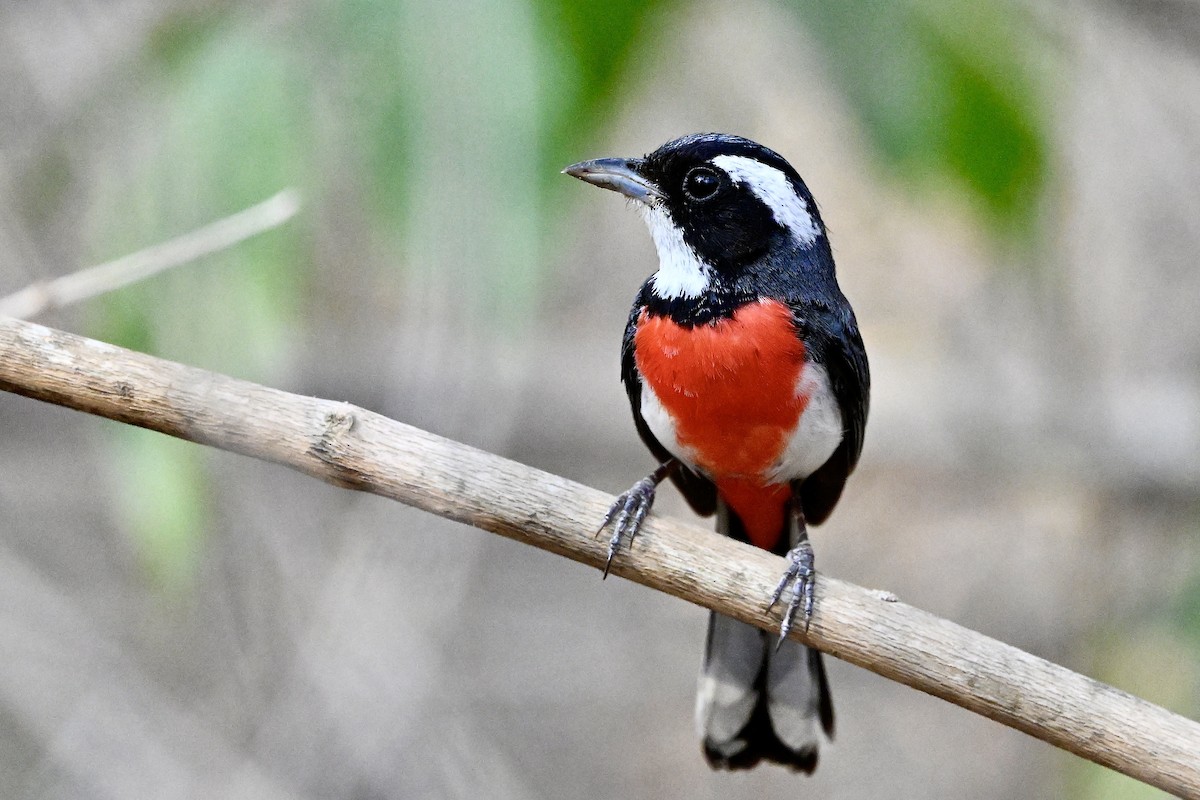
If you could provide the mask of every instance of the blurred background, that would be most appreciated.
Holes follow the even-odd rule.
[[[747,2],[300,0],[44,0],[0,5],[0,296],[193,230],[290,187],[303,199],[301,214],[272,232],[115,293],[38,317],[44,323],[295,392],[343,400],[616,493],[649,471],[619,383],[619,341],[632,296],[656,263],[643,223],[618,200],[559,175],[565,163],[606,155],[639,155],[682,133],[717,130],[749,135],[786,155],[817,194],[870,354],[875,388],[864,456],[833,519],[813,536],[820,566],[1194,717],[1200,707],[1200,6],[1193,0],[1032,2],[751,0]],[[774,768],[715,775],[703,764],[691,717],[706,612],[545,553],[275,467],[8,395],[0,407],[0,793],[15,798],[364,798],[1157,797],[1159,793],[935,699],[832,660],[838,738],[810,780]],[[682,500],[666,491],[658,512],[687,516]]]

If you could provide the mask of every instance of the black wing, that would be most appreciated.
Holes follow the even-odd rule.
[[[854,315],[848,303],[839,293],[830,304],[822,300],[792,303],[799,334],[803,339],[810,358],[824,366],[842,415],[844,434],[842,442],[824,465],[800,483],[798,490],[806,520],[812,524],[820,524],[829,516],[839,499],[846,481],[858,462],[862,447],[869,404],[870,377],[866,353]]]
[[[644,306],[644,297],[649,290],[647,284],[642,290],[634,304],[624,335],[622,349],[621,379],[625,386],[637,431],[643,442],[661,464],[675,457],[656,439],[641,414],[641,398],[642,382],[634,357],[634,336],[639,318]],[[717,497],[716,487],[712,482],[681,463],[679,468],[671,474],[671,478],[692,509],[699,515],[708,516],[715,512]]]

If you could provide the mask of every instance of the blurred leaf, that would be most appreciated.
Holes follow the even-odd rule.
[[[1031,65],[1032,29],[1019,7],[1005,0],[971,4],[958,0],[907,0],[895,3],[872,0],[848,4],[831,0],[790,0],[805,24],[817,35],[837,77],[884,157],[913,180],[949,176],[969,194],[998,233],[1029,232],[1046,178],[1048,145],[1043,112],[1042,84]]]
[[[122,478],[121,497],[128,531],[137,548],[139,559],[154,582],[167,590],[177,591],[187,588],[193,575],[203,534],[207,527],[204,499],[206,481],[203,472],[201,451],[193,444],[129,426],[114,426],[113,437],[121,469],[117,473]]]
[[[156,123],[153,139],[135,145],[147,151],[129,155],[93,205],[93,249],[101,259],[128,253],[180,234],[259,202],[284,186],[305,184],[309,151],[304,87],[288,53],[251,29],[220,29],[221,34],[199,46],[188,68],[166,78],[166,86],[150,81],[153,92],[166,90],[166,101],[150,116]],[[286,330],[299,303],[306,275],[304,255],[293,222],[286,232],[273,232],[103,299],[95,323],[105,337],[125,346],[147,347],[172,358],[266,380],[286,354]]]
[[[146,49],[149,60],[169,71],[180,71],[189,67],[192,60],[219,31],[221,27],[228,19],[229,4],[224,2],[213,2],[202,5],[178,9],[166,17],[150,34],[146,43]]]
[[[376,253],[406,272],[402,290],[412,295],[436,297],[452,285],[457,305],[474,318],[489,318],[498,335],[523,330],[528,324],[544,264],[538,255],[544,212],[540,187],[558,173],[545,167],[546,88],[562,70],[545,68],[551,52],[526,0],[504,0],[448,6],[409,1],[352,0],[317,13],[313,39],[337,50],[327,60],[332,66],[319,77],[343,125],[335,135],[349,141],[354,173],[377,223],[365,230]]]
[[[599,129],[603,129],[603,116],[628,99],[636,86],[634,78],[626,74],[626,67],[636,52],[649,50],[657,40],[657,28],[648,23],[678,4],[667,0],[616,0],[606,3],[587,2],[583,0],[534,0],[543,37],[556,55],[555,69],[542,71],[550,82],[545,111],[550,121],[545,173],[553,178],[561,168],[574,159],[583,144]]]
[[[117,343],[127,348],[141,352],[155,352],[155,345],[152,332],[154,328],[151,309],[142,303],[134,301],[113,305],[111,311],[97,315],[90,326],[94,335],[105,341]],[[134,286],[124,292],[126,297],[147,295],[140,287]],[[108,306],[110,302],[107,298],[100,300],[104,306]]]
[[[1134,624],[1124,621],[1119,629],[1108,628],[1092,645],[1093,665],[1085,671],[1098,679],[1183,715],[1194,717],[1200,694],[1200,671],[1193,642],[1181,637],[1178,631],[1160,623]],[[1086,800],[1134,800],[1168,797],[1166,793],[1116,772],[1081,759],[1072,758],[1070,764],[1071,796]]]
[[[347,137],[355,176],[363,182],[370,209],[385,228],[395,228],[411,208],[408,187],[411,175],[410,138],[415,123],[400,43],[404,23],[402,3],[392,0],[349,0],[315,9],[305,22],[304,41],[316,50],[312,81],[331,107],[338,129],[335,135]]]
[[[1190,641],[1193,648],[1200,657],[1200,574],[1197,574],[1183,591],[1171,613],[1171,619],[1176,628]]]
[[[1077,787],[1071,794],[1081,800],[1163,800],[1171,795],[1133,778],[1093,763],[1084,761],[1079,764],[1080,776],[1074,782]]]

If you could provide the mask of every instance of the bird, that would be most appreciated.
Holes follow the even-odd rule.
[[[813,614],[814,558],[806,527],[828,519],[860,457],[869,405],[870,378],[867,357],[854,312],[839,287],[827,231],[810,190],[796,170],[778,153],[749,139],[730,134],[704,133],[675,138],[642,158],[600,158],[571,165],[562,172],[628,198],[646,220],[658,257],[658,269],[641,285],[624,331],[620,369],[638,434],[660,465],[614,501],[597,533],[612,526],[605,577],[625,540],[631,543],[652,507],[659,484],[669,478],[697,514],[716,517],[717,532],[785,557],[788,564],[767,608],[787,599],[776,646],[764,631],[715,612],[711,612],[696,702],[696,722],[705,758],[714,769],[745,770],[765,761],[810,774],[817,767],[819,746],[834,735],[834,712],[821,653],[787,637],[798,613],[806,628]]]

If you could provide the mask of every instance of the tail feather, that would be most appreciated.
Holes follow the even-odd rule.
[[[710,759],[733,758],[745,749],[744,732],[755,711],[762,705],[764,664],[767,657],[767,640],[763,631],[714,612],[710,616],[704,661],[697,694],[697,725]]]
[[[714,768],[747,769],[764,760],[778,763],[811,774],[817,764],[820,742],[833,737],[834,723],[832,704],[821,653],[792,641],[786,641],[776,650],[771,636],[752,626],[715,613],[710,616],[708,641],[697,698],[697,723],[707,760]]]
[[[766,665],[766,688],[765,703],[773,729],[780,741],[797,750],[821,741],[822,735],[833,738],[833,710],[822,658],[820,652],[791,641],[785,641],[778,650],[769,653]]]
[[[764,760],[779,763],[794,770],[811,773],[817,764],[821,740],[833,737],[834,728],[833,709],[821,653],[792,641],[784,641],[776,650],[774,637],[752,626],[715,613],[711,615],[697,699],[697,723],[707,761],[716,769],[747,769]],[[718,530],[736,535],[740,521],[722,506],[718,518]]]

